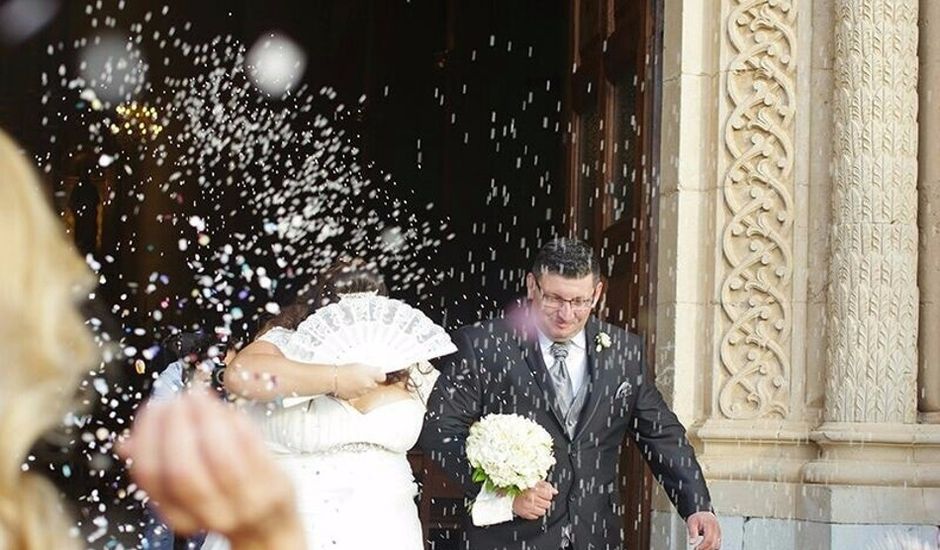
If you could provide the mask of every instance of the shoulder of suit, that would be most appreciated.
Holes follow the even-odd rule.
[[[643,337],[638,334],[626,330],[618,326],[602,321],[598,321],[598,332],[606,333],[610,338],[614,347],[629,358],[635,358],[638,360],[642,358],[645,341]]]
[[[643,340],[641,336],[633,332],[628,331],[623,328],[598,319],[597,321],[598,325],[598,331],[606,333],[613,338],[632,342],[635,341],[641,341]]]

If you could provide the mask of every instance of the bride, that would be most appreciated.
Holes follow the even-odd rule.
[[[365,294],[388,294],[380,275],[360,261],[341,262],[321,275],[311,295],[286,308],[262,328],[261,336],[239,353],[225,379],[226,390],[251,400],[247,407],[255,417],[276,460],[294,481],[300,511],[310,549],[351,550],[378,548],[393,550],[423,550],[423,536],[415,502],[417,489],[407,457],[421,432],[427,398],[438,374],[426,361],[401,370],[360,365],[316,365],[295,360],[291,339],[300,324],[320,307]],[[227,548],[225,541],[211,534],[203,548]]]

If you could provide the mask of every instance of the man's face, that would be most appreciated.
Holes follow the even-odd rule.
[[[592,309],[600,298],[603,284],[590,274],[581,278],[567,278],[557,274],[545,273],[536,276],[530,272],[527,277],[528,297],[532,304],[532,313],[540,330],[553,341],[568,340],[584,328]]]

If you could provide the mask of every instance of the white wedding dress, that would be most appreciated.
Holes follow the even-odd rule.
[[[293,480],[298,501],[298,509],[306,531],[308,548],[315,550],[423,550],[423,536],[415,502],[417,488],[406,454],[415,444],[422,428],[426,401],[438,373],[428,365],[413,370],[412,379],[416,386],[414,398],[389,403],[363,413],[345,401],[322,395],[304,404],[291,407],[258,404],[249,407],[275,459]],[[293,332],[275,327],[260,338],[281,348]],[[229,548],[223,537],[210,534],[202,548],[216,550]]]

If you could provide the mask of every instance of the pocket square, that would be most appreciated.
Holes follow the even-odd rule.
[[[625,381],[616,389],[615,397],[619,399],[628,397],[632,392],[632,386],[629,382]]]

